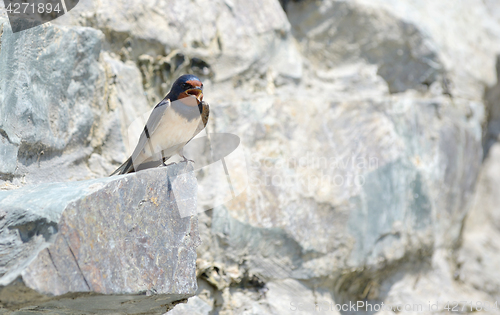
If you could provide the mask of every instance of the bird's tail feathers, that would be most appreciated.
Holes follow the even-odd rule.
[[[130,173],[135,171],[134,168],[132,160],[132,157],[129,157],[126,161],[111,174],[109,175],[111,176],[125,174]]]

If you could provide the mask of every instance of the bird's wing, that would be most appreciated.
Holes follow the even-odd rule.
[[[192,137],[186,144],[190,141],[199,133],[206,127],[208,121],[210,109],[209,111],[209,105],[207,102],[203,101],[202,102],[202,106],[201,119],[200,123],[194,133]]]
[[[140,154],[144,148],[148,145],[152,145],[150,139],[151,135],[155,132],[164,114],[168,107],[170,107],[171,103],[169,99],[165,98],[160,102],[156,105],[149,117],[145,127],[140,137],[137,145],[132,155],[132,160],[135,160]],[[153,150],[150,151],[153,152]]]

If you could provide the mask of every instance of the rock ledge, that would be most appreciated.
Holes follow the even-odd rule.
[[[66,183],[55,183],[22,188],[18,190],[0,192],[0,252],[0,284],[4,286],[0,293],[0,300],[3,307],[11,311],[19,310],[28,311],[81,311],[97,313],[124,312],[128,314],[149,313],[164,313],[172,303],[194,295],[197,289],[196,278],[196,248],[200,242],[196,217],[180,217],[177,202],[196,207],[196,195],[197,185],[195,176],[176,176],[192,170],[192,165],[180,163],[166,168],[152,169],[129,175],[86,181]]]

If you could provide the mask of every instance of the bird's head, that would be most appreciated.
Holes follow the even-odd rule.
[[[173,84],[170,92],[169,93],[169,97],[171,101],[179,100],[183,103],[189,106],[198,106],[202,102],[203,98],[203,85],[198,77],[190,74],[186,74],[179,77]]]

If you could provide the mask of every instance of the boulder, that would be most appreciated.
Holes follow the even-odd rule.
[[[3,162],[0,180],[13,179],[15,184],[46,182],[47,177],[54,181],[90,178],[90,172],[79,161],[90,155],[93,151],[90,145],[93,126],[97,121],[99,98],[96,88],[103,71],[98,62],[103,38],[102,32],[89,28],[77,28],[55,27],[47,24],[14,34],[6,20],[1,27],[0,73],[4,74],[0,77],[0,150]]]
[[[57,26],[50,23],[14,34],[7,21],[2,19],[0,35],[0,72],[7,74],[0,78],[0,177],[0,189],[9,189],[28,184],[35,184],[52,181],[82,180],[106,176],[128,157],[128,128],[134,119],[148,111],[153,104],[148,104],[142,84],[141,73],[135,63],[121,61],[111,53],[102,53],[103,33],[93,28]],[[23,50],[22,54],[17,53],[17,49]]]
[[[181,217],[179,209],[187,206],[196,208],[196,179],[192,174],[192,166],[182,163],[170,167],[147,170],[134,174],[80,182],[56,183],[25,187],[17,190],[0,192],[2,255],[0,263],[2,289],[0,293],[3,306],[11,310],[31,310],[42,309],[55,311],[105,313],[120,311],[129,314],[160,314],[166,312],[168,305],[194,295],[197,289],[196,278],[196,248],[200,243],[196,216]]]

